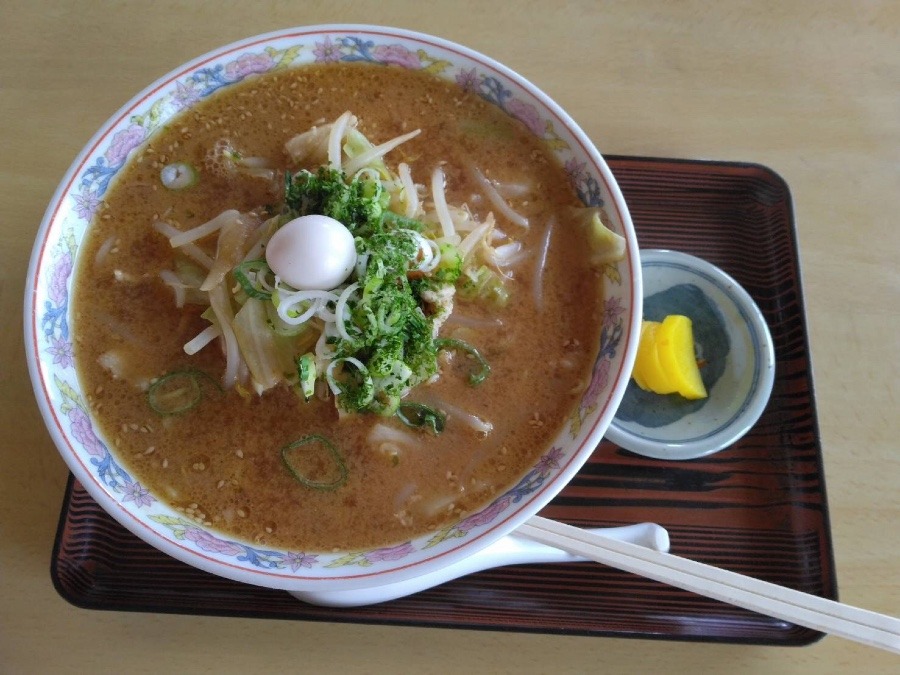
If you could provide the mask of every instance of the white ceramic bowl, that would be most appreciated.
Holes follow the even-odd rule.
[[[774,345],[764,317],[750,295],[726,272],[706,261],[678,250],[641,250],[644,292],[644,319],[658,321],[670,314],[684,314],[692,319],[697,349],[708,364],[700,371],[709,395],[704,399],[690,401],[675,394],[664,396],[642,391],[634,382],[630,383],[616,416],[607,431],[606,437],[627,450],[656,459],[675,460],[697,459],[720,451],[734,444],[752,428],[766,408],[773,387],[775,370]]]
[[[557,104],[519,75],[487,57],[446,40],[398,29],[369,26],[332,25],[297,28],[250,38],[218,49],[175,69],[139,93],[104,124],[73,163],[52,199],[37,235],[26,284],[25,329],[28,363],[38,403],[52,438],[74,475],[105,510],[142,539],[180,560],[213,573],[247,583],[296,591],[334,591],[401,582],[462,560],[502,537],[544,506],[573,477],[601,439],[623,395],[634,360],[641,316],[641,275],[638,248],[629,214],[611,172],[590,140]],[[613,229],[626,236],[627,257],[609,269],[601,347],[591,382],[560,436],[517,484],[478,513],[439,531],[389,548],[321,554],[299,551],[262,549],[247,542],[234,540],[187,520],[149,492],[128,474],[91,418],[72,360],[69,298],[76,258],[95,207],[129,155],[176,113],[221,88],[276,67],[298,67],[323,59],[369,60],[390,67],[427,68],[482,94],[551,145],[585,204],[604,207]]]

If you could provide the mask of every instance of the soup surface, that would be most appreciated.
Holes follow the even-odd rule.
[[[562,168],[525,126],[474,94],[424,73],[366,64],[325,64],[272,72],[224,89],[176,118],[138,150],[107,193],[80,254],[74,294],[76,359],[82,383],[103,433],[122,462],[146,488],[191,519],[231,536],[266,546],[317,552],[392,545],[445,525],[482,506],[516,482],[550,446],[587,384],[598,344],[602,287],[599,275],[590,268],[586,233],[572,213],[580,205]],[[476,347],[491,366],[491,374],[477,387],[467,381],[472,364],[461,354],[443,362],[438,380],[417,386],[407,397],[447,412],[443,433],[405,427],[396,417],[340,413],[332,397],[314,397],[307,403],[288,386],[276,386],[259,395],[239,388],[218,390],[225,362],[217,341],[188,357],[183,346],[210,324],[200,316],[204,306],[175,306],[173,291],[159,276],[178,264],[176,251],[153,224],[161,220],[183,231],[200,225],[229,208],[244,212],[281,202],[285,172],[301,169],[285,152],[285,142],[315,125],[333,121],[348,109],[359,118],[359,130],[376,144],[417,128],[421,133],[385,155],[386,166],[407,163],[426,203],[430,200],[429,178],[437,165],[444,167],[447,202],[468,207],[477,221],[493,212],[500,230],[523,245],[521,257],[506,270],[507,303],[456,297],[453,315],[440,327],[440,336],[461,339]],[[347,468],[347,482],[336,489],[317,490],[297,482],[282,460],[281,448],[312,433],[326,437],[340,453]],[[203,371],[201,403],[180,414],[160,415],[148,405],[148,384],[167,374],[183,370]],[[275,170],[274,180],[263,171],[236,176],[209,169],[208,153],[224,140],[244,157],[262,158],[260,164]],[[529,221],[528,229],[515,225],[494,208],[471,170],[473,165],[503,188],[508,204]],[[198,169],[196,184],[181,190],[165,189],[160,180],[161,168],[177,161]],[[215,237],[197,243],[215,250]]]

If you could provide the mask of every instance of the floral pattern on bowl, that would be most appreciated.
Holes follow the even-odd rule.
[[[391,580],[458,559],[491,542],[539,509],[572,477],[600,439],[620,400],[632,356],[626,349],[640,315],[640,277],[636,244],[628,215],[608,168],[575,124],[558,107],[526,81],[490,59],[443,40],[401,30],[369,27],[337,26],[290,30],[253,38],[210,53],[169,74],[134,98],[102,128],[74,163],[49,207],[34,247],[26,299],[26,329],[32,378],[40,407],[54,440],[74,474],[100,504],[134,533],[179,559],[230,578],[279,588],[298,589],[325,582],[370,585],[391,574]],[[384,549],[334,553],[267,550],[230,540],[188,519],[154,497],[122,468],[95,429],[90,415],[89,396],[80,390],[75,370],[69,325],[69,295],[78,247],[108,187],[133,152],[173,115],[233,83],[279,68],[333,60],[374,62],[389,67],[424,69],[479,94],[520,121],[558,156],[584,204],[604,208],[605,220],[627,237],[630,254],[620,263],[605,266],[607,282],[601,345],[591,382],[561,437],[521,480],[487,507],[442,531]]]

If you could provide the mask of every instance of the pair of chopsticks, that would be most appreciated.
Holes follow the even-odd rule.
[[[642,547],[632,543],[614,540],[535,515],[516,529],[516,533],[540,542],[604,564],[727,603],[813,629],[900,654],[900,619],[851,606],[666,553]]]

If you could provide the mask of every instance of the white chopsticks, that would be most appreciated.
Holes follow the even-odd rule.
[[[535,515],[514,531],[518,534],[604,564],[708,597],[810,628],[900,654],[900,620],[889,616],[843,604],[698,562],[587,532],[575,527]]]

